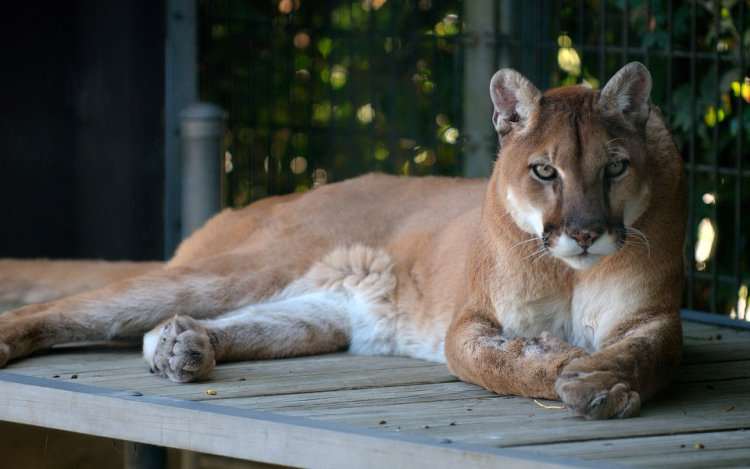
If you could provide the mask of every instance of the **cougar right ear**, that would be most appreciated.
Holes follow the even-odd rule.
[[[611,78],[602,90],[599,101],[604,106],[617,110],[637,124],[644,127],[649,118],[651,109],[650,93],[652,88],[652,81],[650,73],[642,63],[632,62],[625,66]]]
[[[493,122],[498,134],[502,136],[508,133],[514,125],[522,125],[530,116],[533,110],[537,106],[541,93],[528,79],[513,69],[501,69],[493,76],[490,86],[490,91],[494,107]]]

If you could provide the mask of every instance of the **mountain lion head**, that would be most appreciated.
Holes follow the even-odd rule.
[[[542,93],[527,79],[513,70],[500,70],[492,79],[490,88],[495,110],[493,120],[500,139],[501,148],[495,170],[495,189],[498,199],[521,229],[535,236],[540,245],[539,255],[550,254],[577,269],[590,269],[605,256],[618,252],[628,235],[639,237],[639,232],[633,226],[649,205],[651,191],[645,129],[651,110],[650,97],[651,79],[646,67],[634,62],[619,71],[600,92],[585,86],[565,87]]]

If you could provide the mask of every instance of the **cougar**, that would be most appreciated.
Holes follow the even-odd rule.
[[[574,413],[589,419],[624,418],[637,414],[643,401],[665,386],[681,360],[682,333],[679,311],[683,285],[683,247],[686,224],[685,169],[661,114],[650,102],[651,78],[643,64],[627,64],[599,91],[580,85],[540,92],[528,79],[511,69],[497,71],[489,85],[500,148],[490,180],[430,177],[414,178],[373,174],[294,194],[264,199],[240,210],[224,210],[182,243],[173,259],[165,263],[0,260],[0,300],[36,303],[0,315],[0,366],[36,351],[66,342],[142,337],[145,360],[155,373],[181,383],[207,378],[217,361],[261,359],[317,354],[345,349],[354,354],[405,356],[442,362],[460,379],[503,394],[562,400]]]

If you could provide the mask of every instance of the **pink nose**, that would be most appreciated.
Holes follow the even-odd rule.
[[[601,236],[600,232],[586,230],[582,230],[574,233],[569,233],[569,236],[575,239],[578,245],[584,248],[589,248],[594,242],[597,238]]]

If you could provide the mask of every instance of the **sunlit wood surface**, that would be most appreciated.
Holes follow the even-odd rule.
[[[621,421],[589,422],[573,416],[557,402],[499,396],[455,379],[444,365],[406,358],[353,356],[342,353],[294,359],[220,364],[206,383],[175,384],[149,373],[136,344],[68,346],[12,363],[0,372],[0,420],[22,423],[284,465],[315,468],[502,467],[750,467],[750,375],[750,332],[684,321],[685,349],[683,364],[669,389],[644,405],[640,417]]]

